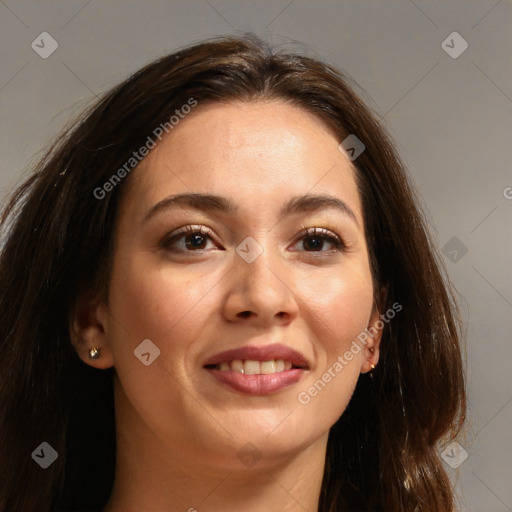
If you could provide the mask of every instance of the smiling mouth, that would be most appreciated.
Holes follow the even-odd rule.
[[[275,359],[264,361],[246,359],[248,360],[235,359],[237,360],[225,361],[218,364],[206,365],[205,368],[208,369],[228,372],[227,371],[248,375],[268,375],[282,372],[294,369],[305,369],[303,367],[296,365],[289,361],[282,359]]]
[[[203,362],[203,368],[222,388],[217,389],[227,388],[246,395],[267,395],[276,393],[295,384],[309,373],[309,362],[300,352],[288,346],[281,344],[271,344],[263,346],[254,346],[248,345],[220,352]]]

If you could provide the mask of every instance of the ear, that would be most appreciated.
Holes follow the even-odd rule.
[[[381,311],[386,303],[387,293],[387,287],[381,287],[378,298],[374,303],[371,316],[368,323],[367,332],[368,336],[366,339],[364,353],[364,360],[361,367],[361,373],[366,373],[372,370],[372,366],[377,366],[379,360],[381,339],[383,330],[386,324],[390,321]]]
[[[114,364],[113,354],[107,341],[108,323],[108,311],[105,303],[94,294],[90,292],[86,292],[79,297],[76,302],[69,315],[69,329],[71,342],[80,358],[85,363],[95,368],[102,369],[111,368]],[[99,357],[92,359],[89,354],[92,348],[99,348]]]

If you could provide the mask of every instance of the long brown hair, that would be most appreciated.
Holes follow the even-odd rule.
[[[83,289],[108,290],[113,234],[120,194],[126,181],[117,183],[100,199],[94,194],[171,115],[193,97],[199,105],[236,100],[278,99],[303,108],[328,125],[342,142],[351,133],[364,143],[365,150],[354,162],[361,199],[377,304],[383,312],[398,302],[404,309],[384,327],[380,360],[372,379],[362,375],[346,411],[330,431],[319,510],[323,512],[366,510],[451,512],[454,508],[454,493],[439,457],[439,444],[455,437],[463,426],[466,404],[464,377],[460,343],[460,321],[453,294],[425,225],[419,203],[387,134],[374,113],[360,99],[351,80],[329,65],[308,57],[272,50],[254,35],[213,39],[184,49],[153,62],[107,93],[81,117],[80,121],[60,137],[12,197],[2,216],[0,275],[0,456],[0,511],[5,512],[47,512],[54,509],[103,507],[108,498],[114,479],[115,445],[112,370],[97,371],[82,363],[71,346],[68,328],[69,309]],[[59,453],[56,461],[44,471],[32,460],[31,453],[45,440]],[[384,302],[378,290],[388,289]]]

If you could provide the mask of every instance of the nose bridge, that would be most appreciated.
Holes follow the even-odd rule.
[[[244,275],[244,282],[246,287],[256,291],[263,292],[267,291],[271,294],[277,292],[283,284],[282,281],[283,277],[279,276],[281,265],[279,265],[277,251],[267,243],[260,239],[260,243],[256,242],[259,247],[250,247],[250,251],[258,251],[251,256],[255,259],[250,261],[241,256],[241,261],[237,262],[237,266],[241,267]],[[247,244],[244,248],[246,250]]]
[[[259,317],[271,318],[277,315],[294,315],[296,311],[295,299],[293,289],[293,283],[289,283],[290,277],[277,249],[260,239],[260,241],[246,239],[237,249],[237,253],[232,271],[233,281],[233,291],[236,298],[232,304],[238,311],[232,313],[237,314],[250,312]]]

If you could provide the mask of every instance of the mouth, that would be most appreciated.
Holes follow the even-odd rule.
[[[309,366],[304,356],[295,350],[283,345],[270,345],[263,347],[243,347],[222,352],[208,359],[203,366],[216,381],[239,392],[254,395],[263,395],[277,392],[296,383],[309,370]]]
[[[304,369],[304,367],[297,366],[289,361],[281,359],[274,359],[265,361],[251,360],[245,360],[236,359],[238,360],[224,361],[219,364],[213,365],[205,365],[206,369],[235,372],[247,375],[267,375],[295,369]]]

